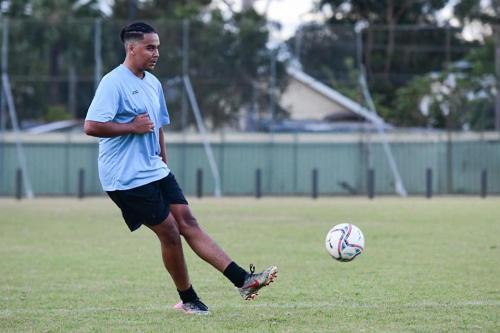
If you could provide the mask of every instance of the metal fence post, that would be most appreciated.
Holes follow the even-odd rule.
[[[255,197],[257,198],[261,198],[262,194],[261,189],[261,170],[259,167],[257,170],[256,168],[255,179]]]
[[[22,193],[23,181],[22,172],[21,168],[17,168],[16,171],[16,188],[15,195],[18,200],[21,200],[22,198]]]
[[[85,194],[84,185],[85,176],[85,172],[83,168],[81,168],[79,169],[78,178],[78,197],[79,199],[83,199]]]
[[[200,168],[197,169],[196,178],[196,190],[197,196],[198,198],[202,198],[203,194],[203,170]]]
[[[313,199],[317,199],[318,197],[318,171],[315,167],[312,171],[312,197]]]
[[[487,170],[485,169],[484,168],[481,172],[481,197],[484,198],[487,196],[487,189],[488,185],[487,176]]]
[[[368,169],[368,179],[367,177],[368,182],[367,187],[368,197],[369,199],[373,199],[375,190],[374,191],[375,185],[375,172],[373,168],[369,168],[371,169]]]
[[[431,198],[433,193],[432,184],[432,170],[431,168],[427,168],[426,171],[426,197],[430,199]]]

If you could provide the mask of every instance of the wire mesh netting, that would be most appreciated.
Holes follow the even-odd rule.
[[[125,50],[119,38],[120,30],[127,22],[110,20],[77,19],[52,22],[22,19],[12,20],[3,19],[2,30],[8,29],[7,57],[5,58],[21,125],[25,128],[33,124],[56,120],[74,118],[84,118],[97,84],[101,77],[123,61]],[[206,120],[214,129],[224,126],[239,128],[241,110],[252,106],[254,110],[265,110],[266,115],[269,108],[270,71],[272,51],[266,48],[267,31],[250,31],[246,38],[215,23],[208,25],[200,21],[195,22],[158,20],[151,22],[161,37],[160,60],[154,72],[164,85],[170,111],[175,119],[185,119],[174,124],[176,129],[195,123],[190,115],[179,115],[187,109],[183,104],[184,92],[179,82],[183,74],[190,76]],[[277,84],[283,86],[283,65],[279,63]],[[8,119],[3,119],[4,127],[8,125]]]

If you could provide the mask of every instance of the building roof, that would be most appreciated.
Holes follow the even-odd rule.
[[[383,119],[379,117],[376,113],[371,111],[349,98],[330,87],[315,79],[301,70],[298,66],[292,66],[287,66],[287,73],[293,78],[334,102],[342,106],[348,110],[360,116],[373,123],[387,126]]]

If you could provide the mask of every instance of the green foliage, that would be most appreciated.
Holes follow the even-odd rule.
[[[349,37],[344,23],[352,24],[362,21],[369,23],[366,29],[362,32],[363,62],[366,67],[368,82],[378,112],[390,122],[398,126],[421,126],[484,129],[492,128],[492,110],[493,96],[489,74],[494,72],[494,63],[492,57],[494,53],[492,40],[487,41],[484,45],[463,40],[460,28],[441,28],[437,26],[435,13],[449,1],[373,1],[321,0],[319,8],[331,7],[333,14],[329,18],[330,25],[325,26],[313,25],[305,26],[291,42],[293,44],[300,38],[300,52],[298,56],[303,64],[305,71],[351,97],[348,89],[338,88],[349,86],[347,79],[343,81],[328,79],[332,77],[348,77],[352,71],[345,65],[345,59],[353,58],[356,51],[354,30]],[[431,79],[430,73],[445,73],[447,66],[464,59],[473,67],[466,71],[453,71],[457,75],[457,86],[447,97],[452,110],[448,118],[436,104],[431,104],[430,114],[422,115],[418,108],[423,96],[430,94],[430,84],[445,80],[448,74],[438,74],[442,79]],[[471,17],[473,12],[484,10],[476,1],[462,1],[457,3],[457,10],[464,16],[469,9]],[[398,24],[417,25],[412,29],[405,25],[399,29]],[[496,9],[498,1],[492,4]]]
[[[471,74],[475,76],[479,76],[487,74],[495,73],[495,45],[494,36],[489,36],[480,47],[473,49],[465,56],[465,60],[469,62],[472,67]]]
[[[101,15],[97,0],[92,0],[76,5],[74,1],[62,0],[21,0],[11,2],[11,6],[3,15],[9,17],[9,47],[8,60],[9,72],[15,96],[15,100],[20,119],[32,119],[45,118],[45,110],[58,107],[66,102],[68,85],[64,82],[67,77],[71,63],[76,64],[76,80],[92,71],[94,63],[93,59],[92,40],[93,27],[91,17],[96,18]],[[79,98],[78,110],[88,107],[86,99]],[[82,85],[78,91],[85,91]]]
[[[97,17],[101,15],[99,8],[99,0],[90,0],[77,2],[68,0],[15,0],[13,1],[6,1],[9,3],[8,8],[2,15],[13,18],[28,18],[43,19],[49,22],[56,22],[69,17]]]
[[[430,85],[430,81],[428,77],[420,76],[414,79],[407,85],[397,90],[396,96],[395,107],[388,109],[385,113],[381,114],[387,119],[390,119],[401,126],[418,127],[424,127],[433,125],[429,122],[429,118],[423,115],[419,107],[421,101],[424,96],[430,93],[429,89]]]
[[[351,26],[345,26],[325,27],[316,23],[310,23],[302,26],[296,35],[288,41],[289,48],[298,52],[295,56],[299,59],[305,71],[316,79],[326,84],[335,84],[335,89],[350,89],[357,86],[358,78],[357,64],[355,62],[356,56],[355,33]],[[296,45],[301,45],[297,49]]]
[[[455,15],[463,21],[469,21],[478,20],[484,23],[489,23],[500,24],[499,14],[500,15],[500,0],[490,0],[486,6],[483,2],[475,0],[462,0],[458,1],[454,7],[454,11]]]
[[[414,86],[406,88],[407,84],[420,75],[424,76],[428,73],[443,68],[446,54],[442,50],[446,37],[446,31],[442,29],[421,29],[396,31],[395,39],[398,51],[394,52],[391,70],[386,73],[384,69],[386,58],[385,51],[381,46],[386,45],[387,31],[383,26],[370,26],[363,35],[363,43],[365,51],[364,63],[367,68],[368,82],[377,110],[386,119],[397,126],[420,126],[427,125],[428,121],[418,114],[418,103],[414,105],[415,99],[408,95],[417,94],[421,89],[415,90]],[[359,89],[359,65],[355,60],[357,55],[356,36],[353,27],[340,25],[320,26],[316,24],[303,26],[299,34],[289,41],[290,48],[298,42],[300,46],[298,56],[306,72],[349,97],[364,104]],[[416,46],[428,48],[430,52],[420,52]],[[452,61],[461,55],[453,53]],[[419,84],[418,78],[415,84]]]
[[[405,1],[381,0],[365,0],[361,1],[351,0],[320,0],[320,7],[330,6],[332,10],[336,15],[333,15],[329,18],[331,22],[343,23],[346,22],[355,23],[361,20],[365,20],[372,24],[382,23],[389,24],[395,22],[400,24],[431,23],[436,22],[435,12],[443,8],[448,2],[448,0]]]
[[[486,40],[483,46],[471,50],[464,58],[465,70],[452,65],[449,72],[443,72],[425,75],[416,77],[405,86],[397,90],[395,108],[385,116],[397,123],[406,126],[426,126],[441,128],[449,127],[455,129],[469,128],[475,130],[486,130],[494,128],[494,111],[495,79],[493,75],[494,69],[494,45],[493,36]],[[424,98],[428,98],[429,106],[429,112],[425,115],[419,110],[419,106]],[[450,111],[449,115],[442,113],[444,109]],[[454,82],[451,87],[449,83],[452,78]]]
[[[121,29],[131,17],[149,22],[159,31],[162,46],[160,61],[154,73],[166,85],[167,79],[178,78],[182,75],[183,51],[183,18],[188,22],[189,36],[189,72],[201,110],[214,129],[225,126],[236,126],[241,109],[255,103],[257,109],[267,109],[269,101],[270,62],[271,52],[267,47],[268,31],[266,19],[252,10],[226,18],[218,9],[209,9],[210,0],[182,1],[172,1],[162,0],[138,1],[134,13],[130,13],[130,1],[118,0],[114,3],[111,19],[102,21],[101,48],[102,74],[107,73],[124,60],[124,49],[118,37]],[[67,103],[71,82],[76,82],[77,117],[84,117],[94,92],[94,72],[96,64],[94,53],[95,19],[102,15],[97,8],[98,0],[77,3],[65,0],[14,1],[7,15],[15,19],[10,20],[9,71],[21,119],[40,118],[46,108]],[[167,102],[174,119],[173,128],[179,128],[181,116],[182,86],[178,84],[165,87],[169,98]],[[277,70],[279,88],[283,88],[284,67],[279,62]],[[188,116],[188,123],[193,124],[195,120]],[[69,80],[72,73],[76,75],[74,81]]]
[[[339,75],[331,70],[328,66],[323,66],[322,70],[329,78],[329,85],[342,94],[346,96],[355,101],[360,102],[362,99],[361,92],[357,83],[359,79],[359,71],[356,67],[354,58],[350,57],[346,57],[344,60],[344,67],[346,71],[343,75]]]
[[[131,234],[126,227],[118,210],[109,199],[43,199],[19,201],[0,199],[0,285],[2,289],[0,332],[291,332],[496,332],[500,326],[498,278],[500,274],[500,223],[500,199],[461,198],[406,199],[380,198],[373,201],[343,198],[310,200],[303,198],[190,200],[190,206],[201,224],[235,261],[246,268],[252,262],[258,269],[275,263],[280,271],[276,282],[263,289],[255,301],[245,302],[225,277],[195,255],[184,242],[191,280],[198,293],[211,309],[213,315],[203,318],[184,315],[170,308],[179,300],[175,287],[163,266],[157,237],[145,227]],[[366,251],[352,263],[342,263],[331,260],[324,247],[324,237],[332,225],[346,221],[359,225],[366,238]]]
[[[112,17],[118,19],[141,20],[170,19],[180,19],[187,18],[191,19],[199,15],[202,10],[212,2],[211,0],[178,0],[174,1],[168,0],[152,0],[136,1],[136,7],[134,8],[129,0],[115,0],[113,6],[113,12]]]
[[[399,122],[409,126],[413,124],[438,128],[465,129],[481,130],[492,129],[493,123],[494,79],[483,76],[475,77],[459,72],[447,73],[417,77],[406,86],[397,91],[396,108],[393,114],[386,115]],[[427,113],[423,114],[419,107],[425,100],[428,104]]]
[[[270,67],[272,51],[267,48],[268,34],[265,18],[253,11],[248,11],[243,14],[236,14],[231,22],[224,20],[220,12],[214,11],[210,22],[201,21],[193,22],[190,43],[190,73],[197,96],[201,101],[201,108],[207,118],[212,120],[213,127],[217,128],[226,125],[234,125],[238,120],[240,108],[249,107],[254,101],[259,109],[267,109],[268,95],[270,80]],[[277,77],[279,81],[284,75],[284,64],[277,63]],[[264,97],[254,99],[256,94]]]
[[[236,13],[232,18],[225,18],[219,10],[213,9],[207,17],[194,16],[189,18],[189,51],[188,58],[189,66],[188,73],[193,85],[197,100],[204,117],[213,129],[224,127],[237,127],[241,115],[240,111],[255,103],[257,109],[267,110],[269,101],[270,69],[272,51],[266,47],[269,34],[265,18],[254,11],[248,11],[243,14]],[[182,47],[183,25],[180,20],[159,19],[149,21],[159,33],[161,44],[159,64],[153,73],[161,78],[179,77],[182,73],[183,51]],[[181,119],[182,85],[167,88],[168,106],[174,120],[172,128],[179,129],[182,124]],[[106,62],[114,66],[123,60],[117,57],[116,48],[123,49],[114,45],[104,52],[111,57]],[[277,77],[279,88],[283,90],[284,64],[277,63]],[[187,117],[188,124],[194,125],[194,117]],[[118,24],[114,29],[116,36],[119,30]],[[173,91],[170,96],[168,90]]]
[[[72,119],[72,117],[64,105],[51,105],[53,106],[49,106],[43,117],[43,120],[50,122]]]

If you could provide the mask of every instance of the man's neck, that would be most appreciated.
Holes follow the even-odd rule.
[[[127,67],[134,75],[141,79],[143,79],[145,75],[145,74],[144,70],[139,69],[135,66],[127,59],[124,60],[123,65]]]

